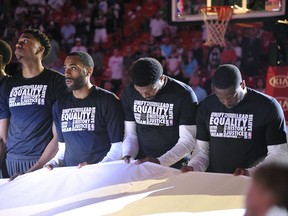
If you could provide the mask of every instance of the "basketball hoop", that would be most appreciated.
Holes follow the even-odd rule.
[[[211,46],[218,45],[222,47],[226,46],[225,45],[225,33],[229,22],[232,16],[233,10],[231,7],[227,6],[213,6],[209,7],[203,7],[200,9],[207,31],[207,39],[205,43],[206,46]]]

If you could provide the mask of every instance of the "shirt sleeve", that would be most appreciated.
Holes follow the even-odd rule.
[[[64,163],[65,146],[65,143],[61,142],[58,143],[59,148],[57,153],[54,158],[53,158],[48,162],[44,165],[51,165],[53,167],[61,167],[65,166]]]
[[[106,155],[101,162],[101,163],[106,162],[117,160],[120,160],[122,157],[122,142],[116,142],[118,143],[113,143],[112,142],[111,147],[109,151]]]
[[[209,142],[206,141],[196,140],[196,146],[193,152],[189,162],[188,165],[189,166],[193,167],[194,171],[203,172],[205,172],[207,169],[209,165]]]
[[[271,163],[280,163],[287,164],[288,166],[288,145],[287,143],[283,143],[278,145],[268,146],[268,151],[267,155],[263,161],[257,165],[251,168],[249,168],[247,169],[250,175],[252,174],[257,167],[263,165]]]
[[[158,158],[158,161],[159,159],[161,165],[166,166],[170,166],[182,159],[184,157],[191,153],[195,146],[196,129],[196,125],[180,125],[179,128],[179,137],[178,141],[174,147]]]
[[[64,140],[61,128],[61,116],[62,112],[59,108],[59,101],[56,101],[52,107],[52,114],[54,123],[56,128],[58,139],[59,142],[64,142]]]
[[[123,152],[123,156],[129,156],[135,159],[137,155],[139,150],[139,145],[136,130],[136,123],[133,121],[125,121],[125,128],[124,139],[122,149]]]

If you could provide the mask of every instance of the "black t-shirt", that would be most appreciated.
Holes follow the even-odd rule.
[[[236,168],[245,168],[253,166],[259,163],[267,154],[267,146],[286,143],[286,126],[283,111],[276,99],[269,96],[248,88],[244,99],[231,109],[227,109],[214,94],[207,97],[199,105],[197,116],[197,139],[209,142],[209,153],[210,165],[207,171],[223,173],[233,173]]]
[[[52,138],[52,106],[56,100],[65,92],[67,88],[65,84],[64,76],[55,71],[45,68],[44,71],[37,76],[32,78],[24,78],[20,72],[11,77],[9,77],[1,84],[0,99],[0,119],[10,118],[7,140],[7,153],[29,156],[41,156],[45,148]]]
[[[179,136],[179,125],[196,125],[196,120],[197,98],[191,87],[183,83],[169,77],[167,77],[167,83],[157,94],[155,98],[151,100],[144,99],[135,89],[133,84],[131,84],[125,88],[122,94],[121,100],[125,117],[125,121],[136,121],[136,128],[140,149],[137,158],[142,158],[146,156],[159,157],[171,149],[178,142]]]
[[[112,93],[97,87],[93,87],[89,95],[84,99],[78,99],[73,96],[72,92],[70,92],[56,102],[53,108],[53,117],[56,127],[59,141],[66,144],[64,159],[65,166],[75,166],[82,162],[87,162],[91,164],[100,162],[106,155],[109,151],[111,147],[111,143],[122,142],[124,133],[124,124],[122,108],[119,99]]]

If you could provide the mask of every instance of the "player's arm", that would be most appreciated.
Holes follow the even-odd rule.
[[[111,161],[120,160],[122,157],[122,142],[118,142],[116,143],[111,143],[111,146],[109,152],[107,152],[106,156],[102,159],[103,160],[99,162],[102,163],[103,163]],[[78,164],[77,168],[83,168],[81,167],[85,166],[89,164],[86,162],[82,162]]]
[[[58,138],[55,125],[53,122],[52,129],[53,137],[46,147],[44,151],[39,159],[35,164],[35,165],[30,168],[27,172],[31,172],[41,168],[43,168],[44,165],[55,156],[58,150]]]
[[[134,121],[125,121],[124,124],[124,140],[122,146],[123,158],[126,163],[129,163],[131,158],[135,159],[137,155],[139,150],[139,146],[137,134],[136,129],[136,122]]]
[[[178,141],[174,147],[161,156],[157,158],[162,166],[170,166],[177,162],[192,152],[195,146],[196,129],[196,125],[180,125],[179,128],[179,137]]]
[[[65,147],[66,147],[64,142],[58,142],[58,151],[54,158],[53,158],[43,166],[50,170],[51,170],[56,167],[62,167],[66,165],[64,165],[64,161]]]
[[[265,128],[265,132],[262,136],[266,136],[266,143],[271,144],[267,146],[267,155],[264,160],[254,167],[250,168],[237,168],[233,175],[251,175],[255,169],[257,167],[263,164],[278,162],[279,163],[284,163],[288,164],[288,157],[287,130],[286,126],[284,113],[282,107],[274,97],[271,101],[271,108],[268,116],[266,120],[267,123]],[[274,144],[278,142],[280,144]]]
[[[164,154],[157,158],[159,160],[160,164],[166,166],[170,166],[174,164],[183,158],[191,153],[195,147],[196,143],[196,123],[195,125],[197,106],[197,98],[194,92],[192,90],[186,96],[182,103],[180,110],[179,123],[179,138],[175,146],[168,151]]]
[[[283,144],[274,145],[272,146],[268,146],[268,151],[267,155],[263,161],[254,167],[245,169],[249,172],[245,175],[251,175],[253,172],[257,167],[265,164],[277,162],[278,163],[283,163],[288,164],[288,145],[287,143],[283,143]],[[234,175],[237,175],[235,172]],[[234,171],[237,172],[237,171],[238,170]]]
[[[196,145],[192,153],[191,159],[190,160],[187,166],[182,167],[182,172],[191,171],[205,172],[208,167],[209,163],[209,142],[206,141],[196,140]]]
[[[118,143],[113,143],[112,142],[111,147],[109,151],[106,155],[101,162],[104,163],[102,162],[107,162],[116,160],[120,160],[122,157],[122,142],[116,142]]]

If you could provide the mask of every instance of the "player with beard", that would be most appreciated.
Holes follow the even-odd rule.
[[[5,82],[1,85],[0,96],[0,119],[6,126],[7,130],[1,130],[0,139],[4,140],[7,154],[6,162],[8,173],[12,180],[21,173],[30,172],[43,167],[56,153],[58,148],[57,136],[55,130],[52,130],[52,106],[56,100],[66,91],[64,76],[57,72],[43,67],[41,60],[47,56],[51,49],[50,42],[46,35],[36,29],[26,29],[19,38],[16,46],[15,53],[16,57],[22,66],[22,71],[11,77],[6,78]]]
[[[93,164],[101,162],[106,162],[121,159],[122,155],[122,143],[124,132],[124,121],[120,101],[115,94],[91,84],[90,77],[93,73],[94,63],[92,58],[88,53],[79,51],[70,53],[66,58],[64,62],[64,73],[67,87],[70,91],[55,103],[53,107],[53,119],[55,123],[59,141],[62,146],[55,157],[45,166],[49,169],[60,166],[78,166],[79,168],[87,164]]]
[[[190,154],[194,147],[195,143],[197,98],[191,87],[184,83],[163,74],[163,66],[154,58],[145,57],[140,59],[134,63],[131,69],[131,77],[132,83],[123,90],[121,99],[124,113],[125,113],[125,138],[123,142],[123,152],[125,163],[130,163],[130,158],[137,159],[136,164],[140,164],[148,161],[160,164],[164,166],[170,166],[176,168],[180,168],[185,161],[185,157]]]

